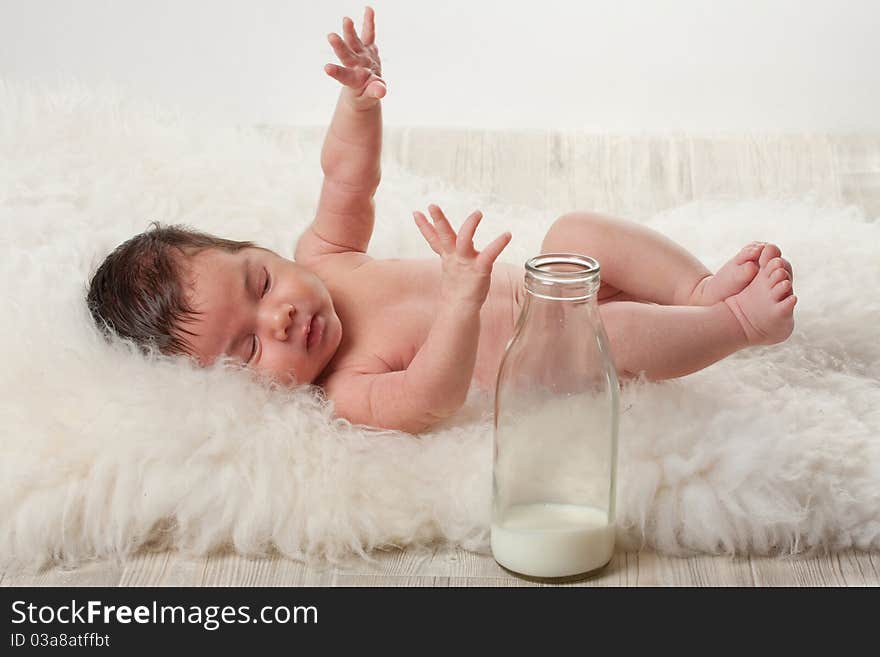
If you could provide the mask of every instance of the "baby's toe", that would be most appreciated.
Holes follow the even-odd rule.
[[[789,276],[789,277],[793,282],[793,270],[790,262],[787,260],[783,258],[782,260],[784,269],[788,272]]]
[[[786,279],[774,285],[771,289],[771,295],[774,301],[780,301],[784,299],[792,293],[792,286],[789,280]]]
[[[768,279],[771,286],[775,285],[784,280],[790,280],[788,273],[784,268],[780,267],[773,270],[769,275]]]
[[[763,268],[772,260],[781,256],[781,251],[777,245],[769,243],[764,245],[763,249],[759,258],[759,265]]]
[[[777,257],[772,259],[763,266],[766,273],[769,276],[776,271],[787,271],[784,267],[784,261],[781,257]]]
[[[793,314],[793,310],[799,298],[794,294],[790,293],[774,305],[774,310],[777,317],[783,320],[791,320]]]
[[[759,242],[752,242],[745,246],[739,253],[736,258],[736,263],[741,265],[750,261],[754,261],[757,262],[765,243]]]

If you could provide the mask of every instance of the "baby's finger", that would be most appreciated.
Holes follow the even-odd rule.
[[[365,9],[364,19],[362,31],[362,40],[365,46],[373,45],[375,38],[375,17],[374,10],[368,6]]]
[[[512,237],[511,232],[505,232],[484,248],[480,253],[476,260],[475,265],[478,270],[488,273],[492,268],[493,263],[510,241]]]
[[[463,255],[473,255],[473,238],[477,227],[483,215],[480,211],[475,211],[464,222],[459,230],[457,243],[456,247],[458,252]]]
[[[353,52],[360,53],[364,51],[365,47],[363,43],[356,33],[353,22],[350,18],[346,17],[343,20],[343,32],[346,42]]]
[[[356,89],[360,89],[369,77],[371,73],[367,70],[362,68],[347,68],[332,64],[326,64],[324,68],[326,73],[344,85]]]
[[[351,67],[360,66],[360,60],[339,35],[335,33],[328,34],[328,40],[333,48],[335,53],[339,59],[345,66]]]
[[[440,247],[437,234],[435,230],[423,213],[417,211],[413,212],[413,216],[420,231],[434,252],[442,256],[442,251]]]
[[[367,96],[379,99],[383,98],[387,92],[385,81],[379,78],[375,78],[371,81],[370,81],[363,94]]]
[[[428,206],[429,212],[434,221],[434,224],[445,251],[450,251],[454,250],[456,239],[456,235],[449,222],[442,211],[438,206],[432,204]]]

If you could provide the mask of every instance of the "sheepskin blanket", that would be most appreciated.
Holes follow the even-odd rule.
[[[424,436],[372,430],[333,417],[332,406],[315,389],[277,390],[260,387],[241,372],[195,368],[181,360],[144,357],[125,344],[108,345],[98,336],[84,304],[87,279],[109,250],[153,221],[184,223],[236,239],[252,239],[289,257],[296,237],[312,218],[320,184],[319,139],[237,126],[134,102],[119,93],[71,87],[44,90],[0,82],[0,285],[3,289],[0,436],[0,565],[11,569],[129,554],[142,546],[173,546],[194,555],[229,546],[251,556],[276,550],[292,558],[341,560],[382,548],[444,542],[487,553],[491,475],[491,401],[475,390],[459,415]],[[855,207],[824,207],[808,199],[693,203],[651,216],[646,223],[680,242],[715,269],[752,238],[777,242],[795,266],[796,333],[783,345],[749,349],[684,379],[627,386],[621,397],[618,540],[626,548],[652,547],[666,553],[787,553],[818,549],[880,549],[880,221]],[[484,210],[483,237],[511,229],[515,239],[501,259],[519,264],[535,253],[553,217],[415,175],[386,158],[371,253],[375,256],[434,257],[411,222],[410,211],[434,200],[460,218],[477,205]]]

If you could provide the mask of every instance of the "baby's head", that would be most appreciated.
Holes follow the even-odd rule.
[[[108,334],[128,338],[147,352],[152,347],[167,355],[187,355],[202,365],[209,365],[223,354],[285,385],[312,383],[325,368],[341,343],[341,325],[326,285],[311,271],[253,243],[227,240],[180,226],[163,226],[154,222],[151,229],[124,242],[108,255],[91,279],[87,301],[94,320]]]

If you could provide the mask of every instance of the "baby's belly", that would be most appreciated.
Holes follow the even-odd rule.
[[[508,343],[512,337],[521,306],[521,277],[520,268],[504,263],[497,263],[493,268],[493,276],[490,291],[481,313],[481,332],[473,378],[473,383],[482,390],[494,392],[499,367]]]

